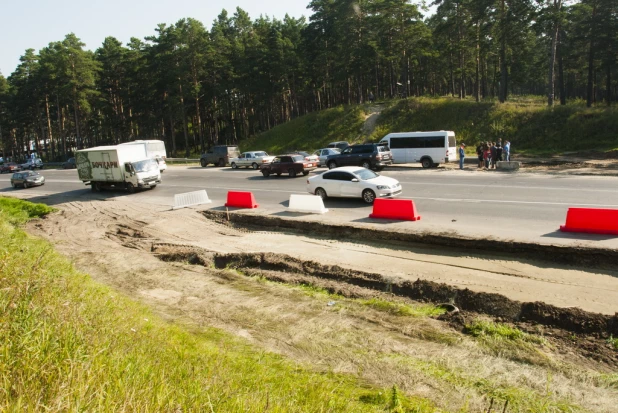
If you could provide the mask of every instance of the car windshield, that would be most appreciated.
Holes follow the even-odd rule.
[[[156,161],[153,159],[148,159],[146,160],[137,162],[133,162],[132,164],[136,172],[146,172],[158,169],[158,165]]]
[[[28,172],[24,172],[24,177],[27,177],[38,176],[39,174],[35,172],[31,171],[26,171]]]
[[[303,161],[305,157],[297,155],[292,157],[293,161],[297,162],[299,161]]]
[[[261,157],[268,156],[266,152],[255,152],[254,156],[255,155],[257,157]]]
[[[375,178],[379,176],[374,172],[368,169],[361,169],[353,172],[362,180],[369,180]]]

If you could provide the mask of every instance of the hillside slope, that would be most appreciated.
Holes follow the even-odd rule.
[[[261,149],[274,153],[292,149],[317,149],[332,141],[345,140],[352,142],[361,142],[365,140],[377,141],[389,132],[436,130],[455,130],[458,141],[474,146],[478,141],[510,140],[515,151],[530,154],[554,154],[572,151],[609,151],[618,148],[618,110],[614,108],[587,108],[582,105],[575,104],[551,108],[545,107],[541,98],[523,98],[504,104],[489,101],[477,103],[472,100],[463,100],[448,98],[414,98],[382,103],[380,111],[368,105],[339,107],[307,115],[286,123],[241,144],[243,150]],[[368,128],[366,122],[372,123]]]

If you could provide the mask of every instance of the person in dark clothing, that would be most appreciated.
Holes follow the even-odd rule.
[[[497,150],[495,142],[492,142],[490,149],[491,156],[491,160],[490,165],[491,165],[491,169],[494,169],[495,167],[496,162],[497,158]]]
[[[496,146],[497,157],[497,161],[503,161],[503,150],[502,146],[500,142],[498,142],[498,144]]]
[[[368,97],[369,101],[372,103],[373,103],[375,98],[373,93],[371,92],[369,92]]]
[[[482,168],[483,166],[484,161],[483,158],[483,144],[481,143],[477,146],[476,151],[478,158],[478,168]]]

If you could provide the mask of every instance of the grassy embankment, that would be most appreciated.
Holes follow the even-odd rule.
[[[515,97],[503,105],[491,100],[477,103],[470,99],[462,100],[450,98],[413,98],[382,103],[384,109],[378,118],[375,130],[368,137],[362,136],[362,126],[366,105],[341,107],[310,114],[286,123],[241,144],[243,150],[260,149],[275,153],[294,148],[317,149],[331,141],[344,140],[352,142],[361,142],[365,140],[377,141],[387,133],[399,131],[452,130],[456,132],[458,142],[465,142],[470,152],[478,141],[503,139],[511,141],[514,153],[529,155],[544,155],[586,151],[608,151],[618,149],[618,109],[605,107],[587,108],[580,102],[564,106],[546,107],[544,97]]]
[[[353,412],[402,411],[429,412],[434,410],[426,400],[407,398],[396,391],[376,389],[362,384],[350,376],[316,372],[255,348],[218,330],[194,331],[162,321],[145,307],[79,273],[45,241],[28,236],[20,227],[29,219],[42,216],[52,211],[48,206],[0,197],[0,411],[218,411],[322,412],[329,411]]]

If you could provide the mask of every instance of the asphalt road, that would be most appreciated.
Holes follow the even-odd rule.
[[[557,244],[577,244],[608,248],[618,248],[618,237],[584,234],[561,233],[557,229],[564,223],[568,207],[618,208],[618,191],[616,177],[561,175],[534,173],[504,173],[493,171],[477,171],[473,166],[463,171],[442,168],[426,170],[416,167],[390,167],[381,173],[399,180],[403,188],[402,198],[413,199],[422,220],[415,222],[388,221],[368,219],[373,208],[356,199],[327,199],[325,205],[330,211],[323,215],[302,215],[285,212],[290,194],[306,194],[306,177],[290,178],[286,176],[265,178],[255,170],[190,166],[169,166],[163,177],[163,183],[156,188],[130,195],[120,191],[108,191],[94,193],[78,179],[76,170],[43,170],[47,185],[26,190],[10,188],[10,174],[0,175],[0,194],[30,198],[34,201],[55,204],[71,201],[84,201],[94,199],[111,199],[119,197],[152,204],[164,209],[172,207],[174,194],[205,189],[213,203],[199,207],[222,209],[228,190],[252,191],[261,207],[250,213],[283,215],[327,222],[353,222],[376,226],[404,228],[413,231],[448,232],[478,237]],[[326,169],[319,169],[313,173],[320,173]]]

